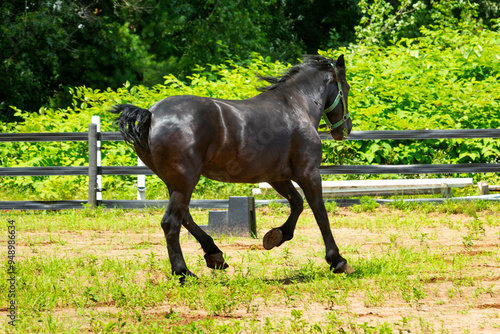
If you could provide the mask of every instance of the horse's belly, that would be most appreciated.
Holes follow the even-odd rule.
[[[232,132],[226,131],[224,136],[212,141],[207,147],[201,174],[212,179],[224,182],[247,183],[266,182],[274,180],[290,179],[291,168],[290,153],[292,150],[292,145],[289,132],[283,131],[268,132],[255,130],[256,125],[251,126],[247,124],[245,130],[234,131]]]
[[[291,170],[288,165],[288,164],[275,158],[257,157],[251,161],[247,160],[230,159],[214,164],[213,163],[205,165],[202,171],[202,175],[217,181],[235,183],[250,183],[267,182],[281,180],[287,180],[291,178]]]

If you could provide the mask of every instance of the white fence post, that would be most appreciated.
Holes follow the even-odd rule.
[[[88,138],[89,150],[88,173],[88,203],[91,208],[96,208],[98,204],[96,197],[97,182],[96,181],[98,171],[97,164],[97,147],[96,143],[97,139],[97,135],[96,124],[91,123],[89,126]]]
[[[146,182],[145,184],[146,176],[144,175],[138,175],[137,178],[137,200],[145,200],[146,198],[145,194],[146,190]],[[142,160],[138,157],[138,166],[145,166],[145,165]]]
[[[98,173],[97,176],[96,200],[98,202],[102,200],[102,175]],[[97,168],[101,167],[101,140],[97,140]],[[97,135],[99,139],[100,127],[100,116],[92,116],[92,123],[97,125]]]

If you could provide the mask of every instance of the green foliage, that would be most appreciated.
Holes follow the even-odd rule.
[[[400,130],[500,128],[500,120],[497,116],[500,105],[500,35],[497,31],[485,30],[467,30],[435,29],[421,28],[422,37],[414,39],[403,38],[393,45],[383,48],[359,45],[342,51],[348,55],[348,80],[352,86],[349,104],[355,130]],[[498,162],[500,151],[496,139],[483,139],[469,140],[458,139],[454,140],[384,141],[363,141],[338,143],[325,141],[324,163],[369,163],[386,164]],[[325,55],[337,55],[339,51],[329,50]]]
[[[303,44],[292,30],[294,20],[289,18],[286,5],[282,2],[253,0],[239,1],[135,0],[129,1],[107,0],[85,1],[66,1],[54,0],[32,1],[4,0],[0,6],[0,75],[4,78],[0,83],[0,121],[10,121],[14,119],[12,106],[35,113],[42,106],[50,105],[64,107],[72,100],[66,93],[68,87],[85,86],[97,89],[118,88],[125,82],[150,86],[160,83],[165,75],[172,73],[186,77],[197,64],[221,63],[228,58],[250,59],[253,51],[270,56],[274,59],[295,60],[302,52]]]
[[[500,122],[495,116],[499,105],[498,78],[500,74],[500,34],[494,31],[483,30],[458,31],[449,29],[439,30],[421,28],[423,37],[416,39],[401,39],[395,44],[384,49],[373,47],[361,47],[351,49],[348,80],[356,87],[349,101],[353,112],[362,107],[363,112],[361,117],[355,117],[355,123],[362,129],[382,130],[405,129],[449,129],[472,128],[497,128]]]
[[[359,0],[295,0],[291,1],[282,1],[282,5],[286,16],[290,18],[292,24],[290,28],[304,44],[303,50],[310,54],[316,54],[318,49],[335,48],[341,46],[345,46],[355,41],[354,27],[359,24],[360,16],[360,10],[358,4]]]
[[[284,71],[287,66],[255,54],[252,60],[243,65],[232,61],[207,67],[197,66],[193,74],[187,78],[189,82],[184,82],[171,75],[165,77],[165,83],[149,88],[142,86],[132,86],[127,82],[122,88],[102,90],[83,87],[71,88],[70,92],[73,98],[72,106],[64,109],[42,108],[37,114],[15,108],[15,116],[25,120],[23,122],[13,122],[0,125],[0,132],[26,133],[31,132],[86,132],[92,116],[97,115],[101,117],[101,131],[118,131],[113,121],[114,115],[107,112],[114,104],[129,103],[146,108],[166,97],[174,95],[185,94],[224,98],[245,99],[256,94],[256,73],[264,75],[276,74]],[[84,142],[47,142],[41,143],[16,142],[1,144],[0,165],[4,167],[53,166],[83,166],[88,164],[88,144]],[[86,198],[87,181],[86,177],[59,177],[22,177],[2,178],[0,181],[6,189],[16,189],[16,193],[23,193],[25,198],[32,196],[38,199],[50,200],[57,199]],[[102,166],[120,165],[137,165],[137,158],[133,149],[121,142],[102,142]],[[204,197],[205,192],[209,198],[226,198],[230,195],[251,193],[251,185],[234,186],[202,178],[196,190],[197,196]],[[117,177],[103,177],[104,186],[111,194],[116,189],[121,189],[122,193],[134,194],[134,177]],[[148,186],[159,199],[165,198],[166,190],[157,178],[152,178]]]
[[[494,30],[470,28],[464,30],[421,28],[422,37],[412,39],[402,38],[392,45],[383,48],[374,46],[361,45],[320,52],[325,55],[335,57],[344,52],[348,63],[348,80],[352,88],[349,103],[355,130],[399,130],[499,128],[500,86],[500,33]],[[188,94],[231,99],[244,99],[256,95],[256,75],[277,75],[284,71],[288,65],[254,53],[250,61],[230,60],[218,65],[196,66],[192,74],[182,80],[172,74],[165,76],[164,83],[149,87],[127,83],[118,89],[95,89],[82,86],[68,89],[72,97],[72,106],[62,109],[44,107],[37,113],[31,113],[15,107],[16,117],[25,121],[0,124],[0,132],[86,132],[92,115],[100,115],[102,120],[102,131],[116,131],[112,116],[106,110],[118,103],[131,103],[146,108],[167,96]],[[323,164],[408,164],[499,163],[500,151],[497,139],[455,139],[451,140],[379,141],[348,141],[344,142],[324,141]],[[5,167],[22,166],[81,166],[87,163],[87,143],[2,143],[1,147],[0,164]],[[44,199],[85,197],[85,178],[61,177],[56,178],[38,177],[1,178],[3,187]],[[136,158],[132,149],[119,142],[105,142],[103,146],[103,165],[136,165]],[[194,195],[198,197],[213,197],[249,193],[251,186],[228,185],[202,178]],[[106,177],[104,187],[110,189],[123,189],[134,194],[132,177]],[[154,198],[163,198],[166,192],[160,181],[152,178]],[[494,174],[473,177],[496,178]]]
[[[359,213],[364,212],[373,212],[379,205],[375,200],[369,197],[363,196],[360,200],[360,204],[356,204],[352,206],[352,210],[355,212]]]
[[[147,51],[147,46],[141,41],[127,21],[112,20],[108,15],[113,16],[113,1],[104,0],[87,3],[78,1],[62,1],[54,0],[21,2],[8,0],[0,5],[0,38],[2,42],[0,49],[1,58],[6,60],[0,64],[0,74],[4,79],[0,84],[0,119],[8,121],[13,119],[11,105],[32,112],[49,103],[60,105],[67,105],[66,87],[84,85],[96,88],[119,87],[127,80],[136,84],[142,82],[143,74],[156,66],[152,61],[152,57]]]
[[[445,1],[429,0],[403,0],[399,1],[377,0],[360,0],[358,5],[362,15],[358,25],[355,29],[358,40],[361,44],[374,45],[386,45],[394,43],[402,38],[415,38],[421,36],[420,28],[433,26],[442,29],[467,30],[484,27],[493,28],[496,24],[496,20],[500,15],[500,5],[489,0],[472,1],[468,0],[449,0]]]
[[[0,65],[0,76],[4,79],[0,80],[0,120],[4,121],[11,120],[6,112],[11,104],[19,107],[32,110],[34,106],[47,102],[50,89],[56,88],[50,79],[58,70],[60,65],[57,58],[57,51],[66,46],[67,32],[57,29],[57,19],[48,14],[48,10],[44,9],[36,12],[25,12],[22,8],[16,7],[14,1],[8,1],[0,5],[0,17],[2,24],[0,28],[0,57],[2,61]]]
[[[499,5],[491,0],[470,1],[460,0],[437,1],[433,0],[295,0],[291,1],[229,0],[210,1],[192,0],[110,0],[76,1],[46,0],[34,1],[4,0],[0,5],[0,53],[2,61],[0,65],[0,120],[11,121],[15,118],[11,106],[36,113],[41,106],[66,107],[71,101],[66,88],[84,85],[95,89],[118,88],[126,81],[151,87],[161,82],[164,76],[170,74],[185,79],[196,65],[219,64],[229,58],[248,60],[256,52],[283,62],[294,62],[302,53],[316,54],[318,50],[350,45],[357,39],[364,45],[386,45],[404,38],[421,37],[420,27],[436,26],[458,30],[483,27],[491,29],[498,27]]]
[[[332,213],[336,213],[338,210],[338,206],[336,202],[334,201],[325,201],[325,207],[327,211],[327,212]]]
[[[175,10],[164,12],[166,20],[162,22],[163,29],[162,33],[168,36],[167,42],[171,44],[169,49],[160,50],[158,45],[151,43],[155,51],[169,57],[169,62],[177,67],[172,72],[178,76],[187,76],[196,65],[211,64],[218,64],[225,59],[230,58],[248,59],[254,51],[277,59],[292,61],[302,53],[302,44],[292,29],[294,21],[287,16],[286,12],[287,6],[281,1],[242,0],[230,1],[198,1],[170,0],[164,5]],[[158,41],[160,45],[165,45],[165,41]]]

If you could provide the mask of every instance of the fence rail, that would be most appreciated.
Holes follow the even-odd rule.
[[[435,139],[456,139],[460,138],[464,139],[485,138],[500,138],[500,129],[464,129],[460,130],[403,130],[373,131],[353,131],[349,136],[347,140],[412,140]],[[62,141],[88,141],[89,132],[64,132],[62,133],[0,133],[0,142],[39,142]],[[123,141],[122,135],[118,132],[99,132],[96,140],[107,141]],[[333,140],[328,132],[320,132],[320,136],[322,140]]]
[[[459,130],[398,130],[376,131],[353,131],[349,136],[347,140],[412,140],[435,139],[457,139],[462,138],[462,139],[485,138],[500,138],[500,129],[463,129]],[[320,136],[322,140],[332,140],[328,132],[320,132]]]
[[[59,141],[89,141],[89,165],[80,167],[68,166],[40,167],[6,167],[0,168],[0,176],[8,177],[21,176],[83,175],[89,176],[89,200],[63,201],[18,201],[0,202],[0,209],[41,209],[80,208],[89,204],[93,206],[101,204],[110,207],[120,206],[126,208],[163,205],[168,201],[110,201],[104,200],[98,203],[95,197],[96,189],[96,179],[98,175],[154,175],[150,169],[144,166],[97,166],[97,141],[123,141],[121,134],[117,132],[97,132],[96,124],[89,124],[89,132],[75,133],[0,133],[0,142],[36,142]],[[500,173],[500,164],[490,163],[479,163],[477,164],[399,165],[335,165],[321,166],[320,170],[321,174],[420,174],[467,173]],[[420,130],[398,131],[353,131],[347,140],[408,140],[472,138],[500,138],[500,129],[472,129],[468,130]],[[191,206],[212,208],[217,207],[225,208],[226,201],[210,201],[193,200]],[[332,139],[327,132],[320,132],[321,139],[326,140]]]
[[[89,141],[89,132],[60,132],[58,133],[0,133],[0,142],[48,142],[71,141]],[[106,141],[123,141],[123,138],[119,132],[101,132],[97,134],[97,140]]]

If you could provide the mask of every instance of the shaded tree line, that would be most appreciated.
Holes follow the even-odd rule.
[[[244,62],[256,51],[273,61],[294,62],[305,53],[314,54],[317,50],[349,45],[353,43],[370,43],[380,46],[386,45],[396,38],[417,36],[419,26],[435,24],[454,26],[470,21],[482,27],[492,28],[500,17],[497,0],[449,0],[445,1],[425,0],[164,0],[3,0],[0,6],[0,121],[15,120],[13,106],[23,110],[36,111],[43,105],[64,106],[71,102],[67,87],[84,86],[102,89],[120,87],[125,82],[150,86],[162,82],[165,75],[172,73],[181,78],[190,74],[195,65],[218,64],[229,58]]]

